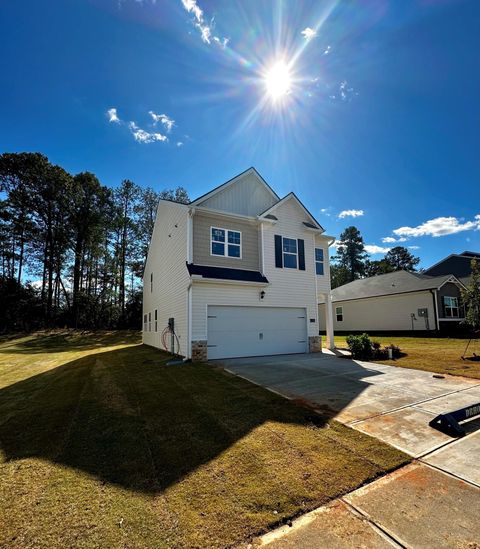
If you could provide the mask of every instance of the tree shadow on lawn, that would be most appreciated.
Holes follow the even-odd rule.
[[[167,355],[142,345],[90,355],[0,389],[0,446],[8,461],[34,457],[82,470],[104,482],[115,484],[131,490],[147,493],[159,493],[223,452],[256,428],[267,422],[312,426],[312,411],[253,384],[210,365],[194,365],[166,366]],[[354,399],[368,384],[357,380],[355,386],[350,386],[348,400]],[[318,416],[315,426],[322,427],[328,420],[328,416]]]
[[[0,354],[31,354],[60,353],[93,350],[121,344],[138,344],[141,340],[141,332],[132,330],[110,331],[89,331],[70,330],[60,330],[44,331],[40,333],[7,335],[0,338],[1,349]]]

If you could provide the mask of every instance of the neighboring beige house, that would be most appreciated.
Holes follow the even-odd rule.
[[[143,342],[163,349],[162,333],[172,318],[179,346],[175,351],[191,360],[322,351],[319,333],[318,300],[330,300],[329,254],[328,249],[335,239],[324,234],[324,230],[293,192],[280,199],[255,169],[251,168],[187,205],[160,200],[144,273],[143,308]],[[322,325],[327,327],[327,345],[333,349],[332,309],[328,308]]]
[[[332,311],[335,331],[373,331],[377,332],[400,331],[425,331],[448,330],[458,326],[463,319],[463,312],[460,302],[460,289],[463,285],[454,275],[447,275],[434,277],[403,271],[396,272],[357,280],[332,290]],[[325,309],[325,304],[319,304],[320,331],[325,330],[325,325],[322,321]]]

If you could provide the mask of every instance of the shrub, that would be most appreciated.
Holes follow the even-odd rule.
[[[346,341],[353,358],[364,360],[368,360],[372,357],[373,351],[373,347],[368,334],[365,333],[361,335],[351,335],[347,336]]]
[[[392,351],[393,358],[398,358],[402,355],[401,350],[398,346],[392,344],[382,347],[380,343],[375,341],[371,342],[369,335],[365,333],[361,335],[351,335],[347,336],[346,341],[353,358],[363,360],[387,360],[389,357],[389,349],[393,350]]]

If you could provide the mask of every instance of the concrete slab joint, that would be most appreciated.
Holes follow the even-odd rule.
[[[207,340],[193,340],[192,343],[192,352],[191,354],[192,358],[192,362],[199,362],[206,361],[208,357],[207,350]]]
[[[309,352],[312,353],[322,352],[322,340],[321,336],[309,336],[308,340],[309,344]]]

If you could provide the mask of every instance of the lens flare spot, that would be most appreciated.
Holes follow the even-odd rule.
[[[267,95],[275,102],[287,96],[291,91],[292,79],[289,67],[284,61],[278,61],[265,73],[264,80]]]

